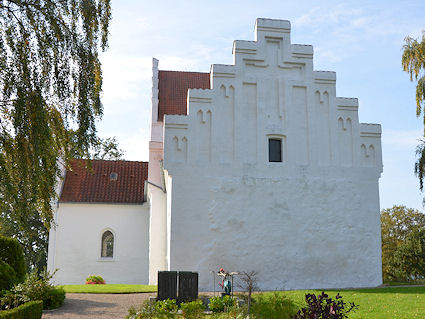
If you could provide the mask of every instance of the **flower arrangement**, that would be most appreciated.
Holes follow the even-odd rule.
[[[218,283],[219,285],[224,291],[227,295],[229,295],[231,291],[232,287],[230,279],[231,278],[231,274],[223,269],[221,267],[217,274],[218,275],[223,277],[221,282]]]
[[[86,284],[105,284],[105,282],[103,278],[99,275],[89,275],[86,279],[85,285]]]

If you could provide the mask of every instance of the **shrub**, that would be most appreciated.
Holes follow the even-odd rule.
[[[209,308],[213,313],[223,312],[227,309],[235,305],[234,299],[227,295],[223,297],[217,296],[210,299]]]
[[[3,290],[7,290],[11,288],[13,284],[16,280],[16,274],[12,267],[4,261],[0,260],[0,291]]]
[[[11,292],[19,296],[21,302],[25,302],[38,300],[42,300],[44,309],[51,309],[56,308],[61,306],[65,298],[65,291],[61,288],[57,288],[52,285],[50,281],[54,274],[51,274],[45,270],[38,274],[36,269],[32,273],[28,275],[23,283],[17,285],[11,289]]]
[[[259,295],[255,296],[254,300],[251,306],[250,313],[258,318],[277,319],[288,319],[292,318],[297,312],[297,307],[293,301],[285,296],[276,292],[271,295]]]
[[[348,313],[355,310],[359,307],[353,303],[349,303],[349,308],[345,308],[347,304],[343,301],[341,295],[337,294],[334,300],[328,296],[325,292],[323,292],[317,296],[313,294],[306,294],[305,299],[308,306],[300,309],[294,317],[294,319],[305,319],[309,318],[326,319],[339,319],[348,318]]]
[[[20,283],[24,280],[26,272],[26,268],[25,264],[24,255],[22,248],[19,243],[16,239],[12,238],[5,237],[0,235],[0,260],[1,260],[10,265],[16,274],[16,278]]]
[[[205,307],[202,301],[203,300],[198,300],[194,301],[185,303],[181,303],[180,307],[181,307],[183,318],[190,319],[195,319],[204,318],[204,314],[203,313],[205,309]]]
[[[105,284],[105,282],[103,278],[99,275],[90,275],[90,276],[86,278],[86,283],[84,284]]]
[[[131,307],[128,310],[129,314],[125,317],[128,319],[164,319],[173,318],[177,314],[178,308],[177,303],[176,305],[176,300],[172,299],[168,299],[163,301],[159,301],[152,303],[148,300],[145,300],[139,308]]]
[[[128,310],[129,314],[126,317],[126,319],[152,319],[156,317],[155,303],[151,303],[149,300],[145,300],[139,308],[139,309],[134,308],[136,307],[130,307]]]
[[[155,311],[158,318],[173,318],[175,313],[177,313],[178,309],[178,307],[176,303],[176,300],[172,299],[168,299],[161,301],[157,301],[155,304]]]
[[[65,299],[65,290],[61,287],[50,287],[50,288],[45,299],[43,299],[43,305],[44,309],[55,309],[60,307],[63,303]]]
[[[19,307],[11,309],[11,310],[0,311],[0,319],[40,319],[42,316],[43,305],[42,301],[33,301],[20,305]]]

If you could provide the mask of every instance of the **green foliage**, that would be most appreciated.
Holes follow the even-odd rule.
[[[185,303],[181,303],[180,307],[182,311],[183,318],[188,319],[197,319],[204,318],[204,313],[205,307],[202,301],[203,300],[198,300],[194,301]]]
[[[48,231],[47,229],[41,220],[39,214],[35,211],[29,211],[24,215],[20,216],[21,220],[18,224],[15,220],[11,210],[7,210],[1,211],[0,207],[0,233],[8,237],[16,238],[19,242],[24,252],[26,268],[28,272],[34,268],[43,269],[47,263]]]
[[[32,301],[21,305],[16,308],[10,310],[0,311],[0,319],[39,319],[42,317],[43,303],[42,301]]]
[[[16,239],[12,238],[5,237],[0,235],[0,259],[10,265],[16,274],[16,280],[21,281],[24,279],[26,272],[24,257],[22,248],[19,243]]]
[[[292,318],[297,313],[298,308],[291,299],[282,294],[277,294],[279,293],[275,292],[270,295],[256,295],[251,306],[250,314],[256,318],[279,319],[288,319]]]
[[[223,312],[227,309],[233,306],[234,306],[235,302],[230,296],[227,295],[222,297],[218,296],[217,296],[210,298],[209,309],[214,313]]]
[[[44,309],[51,309],[56,308],[61,306],[65,298],[65,292],[63,288],[57,288],[50,283],[53,276],[54,275],[45,270],[39,274],[36,270],[28,275],[23,283],[17,285],[10,290],[19,297],[22,302],[34,301],[37,300],[42,300]]]
[[[419,117],[423,113],[424,122],[425,124],[425,114],[424,110],[425,104],[425,31],[423,31],[421,40],[414,39],[410,37],[405,37],[405,43],[403,46],[402,63],[403,71],[408,72],[410,76],[411,81],[417,81],[416,90],[416,116]],[[415,172],[419,179],[420,185],[420,189],[423,190],[423,182],[425,174],[425,141],[422,139],[422,143],[418,146],[416,151],[418,156],[418,158],[415,164]],[[425,138],[425,131],[424,136]]]
[[[13,284],[16,280],[16,273],[10,265],[5,262],[1,260],[0,261],[0,291],[10,289]]]
[[[0,182],[0,211],[3,215],[0,224],[0,232],[4,234],[3,218],[16,225],[20,232],[30,231],[33,218],[41,222],[49,229],[53,215],[51,202],[56,197],[55,186],[59,173],[59,158],[67,163],[71,155],[69,151],[71,142],[70,129],[74,129],[76,136],[76,147],[83,153],[88,154],[89,148],[96,138],[96,120],[102,116],[102,107],[100,99],[102,87],[102,74],[98,51],[106,49],[109,23],[111,16],[110,0],[48,0],[30,1],[4,0],[0,3]],[[23,243],[29,237],[23,236],[19,242]],[[23,245],[29,249],[31,243]]]
[[[129,319],[151,319],[149,318],[166,319],[173,318],[177,313],[178,307],[175,300],[168,299],[163,301],[159,301],[152,303],[148,300],[142,303],[138,310],[134,307],[130,307],[128,311],[129,313],[126,318]]]
[[[86,278],[86,284],[105,284],[105,282],[103,278],[99,275],[91,275]]]
[[[425,279],[425,228],[420,229],[416,229],[412,230],[412,232],[408,234],[405,241],[401,243],[394,255],[394,261],[396,265],[398,270],[401,272],[398,277],[406,278],[416,280]]]
[[[399,281],[411,279],[403,269],[406,264],[396,260],[397,252],[398,250],[410,234],[415,230],[425,229],[425,215],[418,211],[404,206],[394,206],[389,209],[383,209],[381,212],[381,225],[382,247],[382,259],[383,275],[384,281],[395,280]]]
[[[129,314],[126,317],[126,319],[151,319],[156,318],[156,314],[155,303],[151,303],[149,300],[145,300],[139,308],[140,309],[137,309],[133,306],[128,309]]]
[[[124,152],[123,150],[119,148],[118,143],[116,137],[106,138],[95,137],[89,147],[88,152],[84,152],[84,151],[78,148],[78,142],[76,133],[72,130],[70,133],[71,136],[70,155],[72,158],[83,159],[90,159],[97,160],[95,159],[106,160],[119,160],[123,158]]]
[[[176,300],[172,299],[168,299],[161,301],[157,301],[155,304],[155,309],[157,317],[161,319],[164,318],[173,318],[175,313],[177,313],[178,309],[178,307],[176,303]]]

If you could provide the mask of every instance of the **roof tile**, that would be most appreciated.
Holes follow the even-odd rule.
[[[115,203],[142,203],[144,200],[144,183],[148,176],[148,162],[127,161],[91,160],[91,168],[86,168],[86,160],[74,159],[70,162],[71,169],[67,170],[62,192],[60,198],[60,202],[82,202]],[[110,175],[112,172],[117,173],[117,179],[113,180]]]
[[[162,121],[165,114],[170,114],[187,115],[187,92],[189,88],[210,89],[210,73],[192,72],[168,71],[160,70],[158,75],[159,81],[159,92],[158,117],[158,121]]]

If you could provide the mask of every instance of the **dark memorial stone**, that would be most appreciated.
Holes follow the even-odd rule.
[[[176,299],[177,299],[177,271],[159,271],[158,274],[158,291],[157,300]]]
[[[180,271],[181,272],[173,271],[158,271],[158,291],[157,300],[175,299],[178,304],[185,302],[196,300],[198,297],[198,273],[194,272]]]
[[[193,301],[197,299],[198,297],[198,273],[194,272],[187,272],[181,271],[179,272],[178,283],[178,300],[180,303],[183,302]]]

